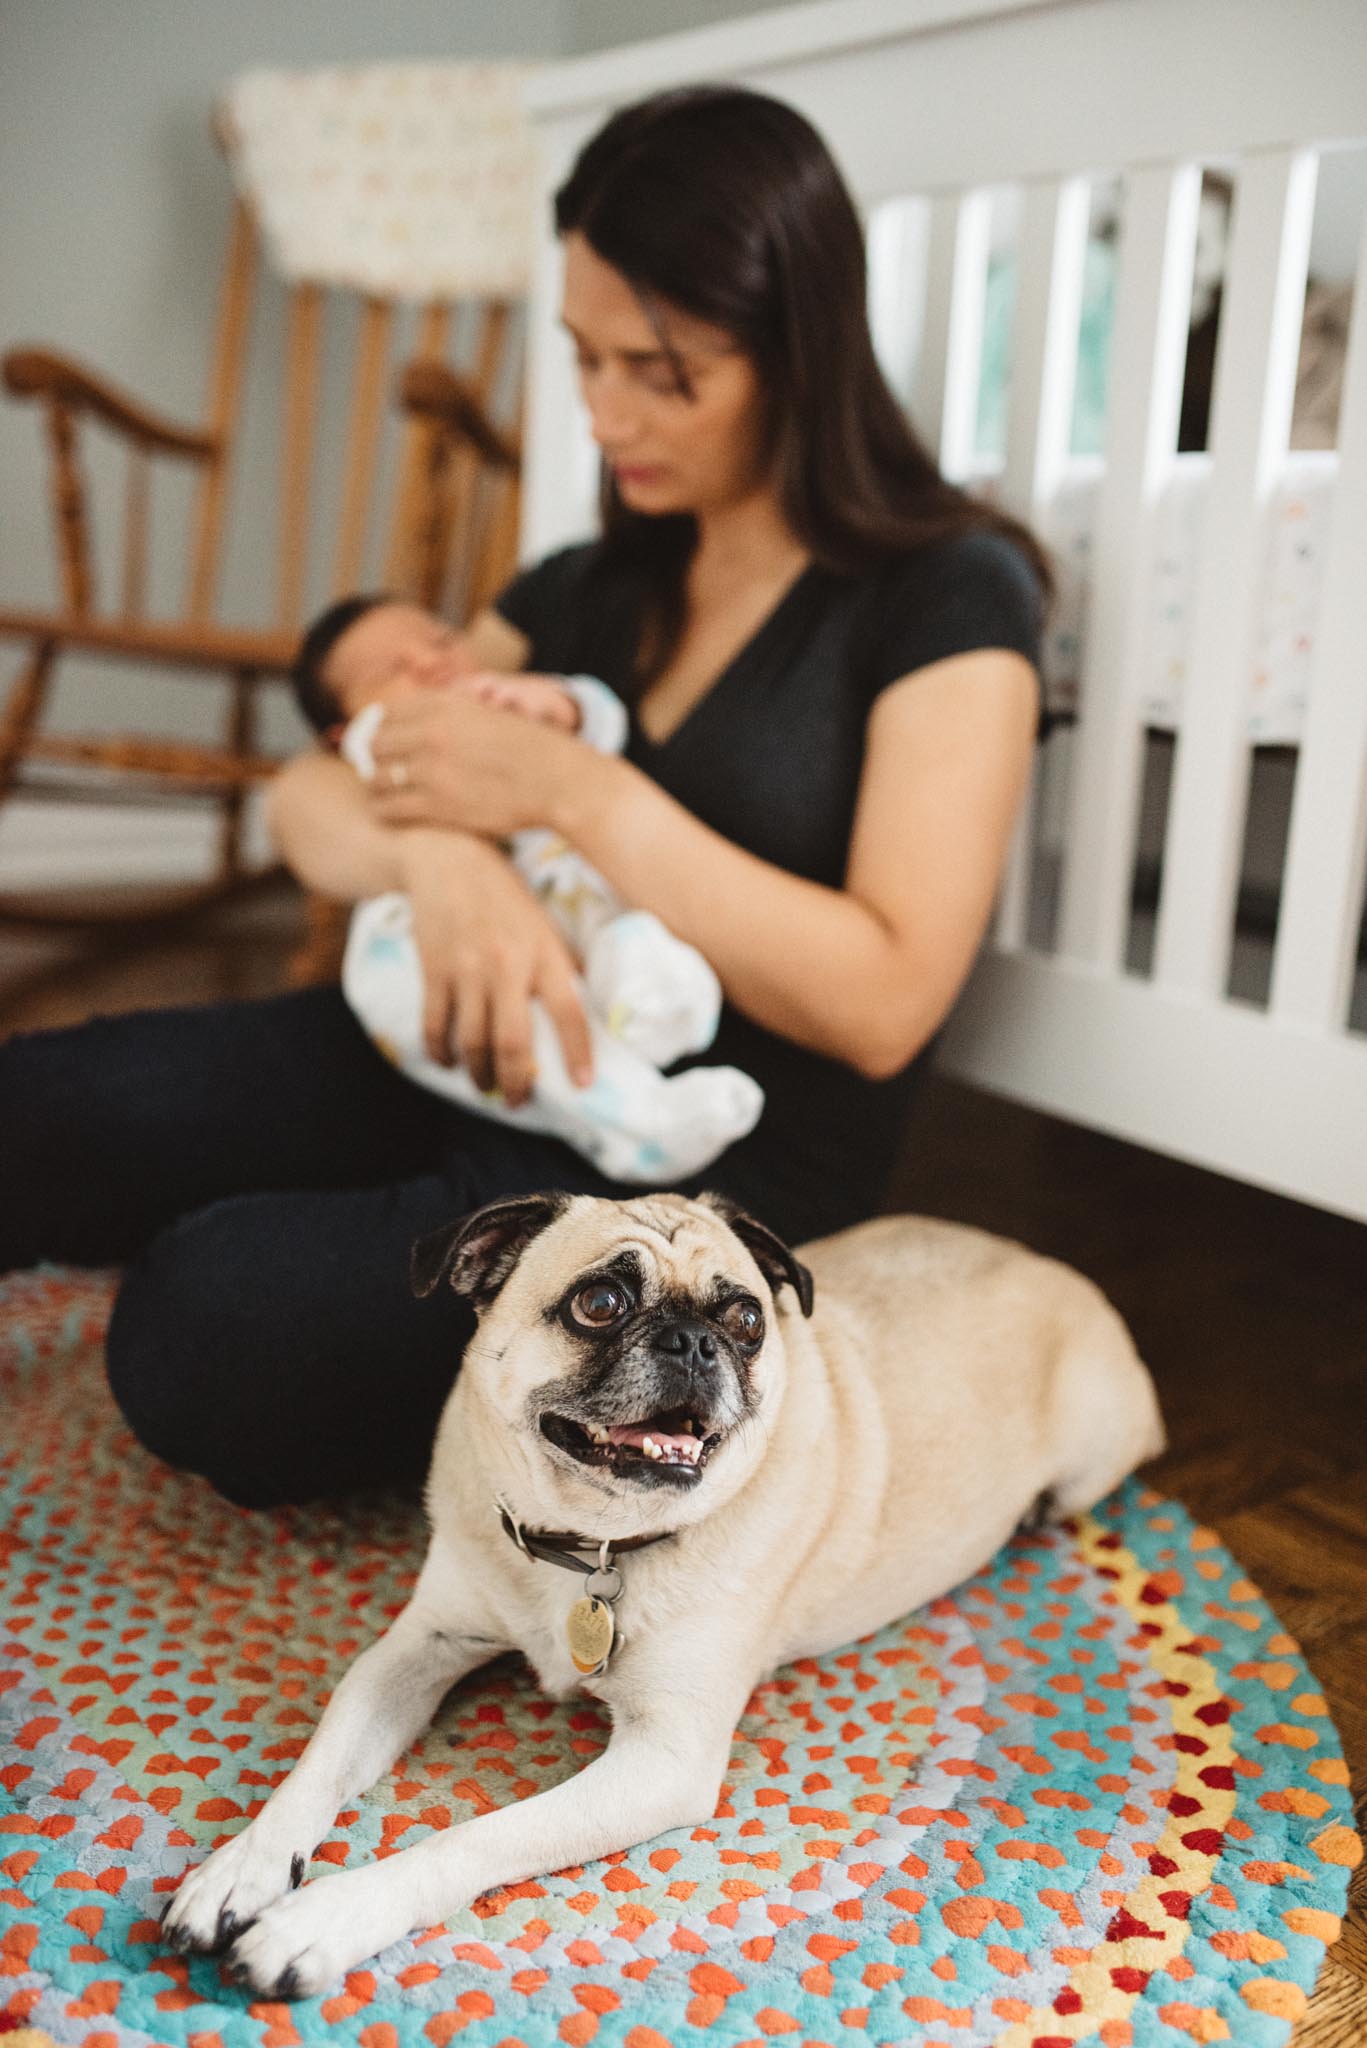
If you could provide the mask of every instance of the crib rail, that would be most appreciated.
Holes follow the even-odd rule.
[[[580,144],[614,106],[686,78],[733,77],[796,103],[826,135],[869,221],[875,300],[880,358],[948,475],[972,482],[993,186],[1014,185],[1022,199],[1001,502],[1038,523],[1067,467],[1091,181],[1112,174],[1120,184],[1119,270],[1086,642],[1061,829],[1062,899],[1050,943],[1031,937],[1041,798],[1025,805],[990,938],[945,1038],[945,1063],[985,1086],[1285,1192],[1367,1218],[1367,1034],[1347,1022],[1367,850],[1367,240],[1358,271],[1322,597],[1266,1007],[1227,994],[1251,757],[1244,698],[1264,577],[1270,501],[1285,461],[1318,166],[1325,153],[1367,138],[1367,27],[1357,0],[1074,0],[822,0],[549,68],[533,86],[549,195]],[[1168,815],[1151,973],[1126,964],[1145,725],[1142,686],[1157,506],[1173,465],[1191,299],[1202,165],[1215,161],[1236,179],[1189,659]],[[557,321],[560,259],[548,235],[534,292],[523,554],[529,557],[594,529],[596,468]]]

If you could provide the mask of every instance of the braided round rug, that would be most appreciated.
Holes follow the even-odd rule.
[[[392,1499],[265,1515],[242,1512],[143,1453],[117,1419],[100,1367],[111,1277],[45,1269],[0,1282],[0,2033],[109,2047],[284,2048],[332,2040],[365,2048],[561,2048],[860,2042],[1025,2048],[1230,2041],[1247,2048],[1284,2043],[1307,2000],[1359,1854],[1338,1738],[1296,1646],[1215,1536],[1135,1484],[1071,1527],[1020,1538],[954,1594],[830,1656],[789,1665],[752,1694],[713,1821],[485,1895],[448,1924],[397,1943],[316,2000],[264,2003],[224,1982],[216,1960],[175,1956],[158,1945],[158,1915],[183,1871],[243,1824],[294,1763],[344,1667],[402,1606],[425,1547],[420,1510]],[[572,1775],[607,1742],[607,1714],[591,1699],[552,1704],[511,1656],[464,1681],[432,1729],[318,1849],[324,1866],[379,1857]]]

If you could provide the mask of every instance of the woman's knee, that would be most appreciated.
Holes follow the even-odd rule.
[[[240,1498],[240,1484],[253,1482],[252,1427],[254,1366],[234,1304],[237,1276],[226,1270],[223,1237],[234,1202],[220,1202],[161,1231],[125,1271],[115,1299],[106,1346],[108,1385],[125,1419],[145,1448],[172,1465],[201,1474],[232,1498]]]
[[[200,1474],[239,1506],[264,1507],[340,1494],[361,1487],[421,1480],[440,1409],[456,1373],[467,1332],[457,1298],[414,1331],[403,1312],[427,1309],[367,1266],[360,1247],[328,1244],[315,1210],[328,1197],[247,1195],[216,1202],[160,1232],[122,1278],[107,1338],[107,1371],[115,1401],[142,1444],[169,1463]]]

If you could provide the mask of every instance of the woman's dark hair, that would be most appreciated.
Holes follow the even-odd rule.
[[[322,677],[327,657],[337,642],[354,623],[375,607],[393,601],[384,593],[349,596],[330,605],[306,630],[289,674],[298,706],[315,730],[322,733],[342,720],[345,712],[334,692]]]
[[[687,374],[662,327],[656,300],[664,300],[728,332],[754,363],[768,402],[766,449],[785,518],[816,561],[838,572],[855,573],[942,539],[985,529],[1011,538],[1032,564],[1045,599],[1053,592],[1048,557],[1028,528],[946,480],[890,390],[874,353],[867,319],[864,232],[848,189],[821,136],[795,108],[744,87],[704,84],[663,91],[617,112],[585,145],[553,203],[557,234],[577,230],[634,288],[686,393]],[[634,684],[639,692],[664,669],[684,627],[686,568],[697,538],[692,513],[653,516],[633,511],[622,499],[605,464],[599,489],[603,542],[597,572],[620,577],[640,595],[645,631]]]

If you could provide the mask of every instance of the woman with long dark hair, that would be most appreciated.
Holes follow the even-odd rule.
[[[650,911],[713,964],[726,998],[716,1042],[693,1059],[742,1067],[765,1088],[761,1122],[703,1172],[667,1185],[727,1192],[793,1243],[875,1213],[919,1074],[984,932],[1036,736],[1038,636],[1049,571],[1031,534],[945,481],[885,385],[868,334],[863,234],[850,196],[822,140],[796,110],[740,87],[704,86],[661,94],[617,113],[585,147],[554,202],[565,257],[563,310],[603,468],[600,537],[533,564],[469,628],[470,643],[489,670],[596,674],[627,702],[631,737],[621,757],[468,699],[434,691],[385,716],[370,786],[321,751],[292,763],[272,786],[272,829],[300,878],[346,901],[401,887],[412,897],[430,1049],[520,1101],[531,1087],[529,1004],[544,1001],[575,1073],[589,1052],[572,957],[498,843],[523,825],[552,825],[631,903]],[[473,1316],[455,1296],[415,1303],[407,1288],[407,1250],[420,1234],[494,1197],[548,1187],[629,1196],[561,1142],[479,1118],[412,1085],[384,1062],[332,987],[260,1001],[154,1012],[14,1040],[0,1051],[0,1126],[7,1134],[0,1263],[128,1261],[109,1333],[110,1381],[130,1423],[154,1451],[208,1475],[230,1498],[256,1505],[418,1475]]]

